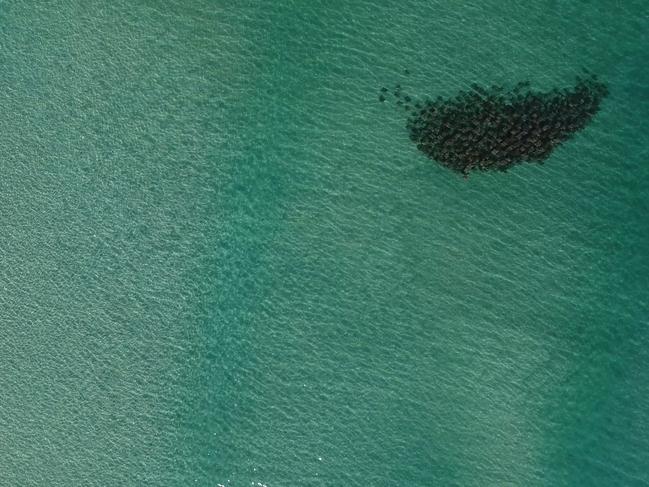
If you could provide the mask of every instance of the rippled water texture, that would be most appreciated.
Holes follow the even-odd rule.
[[[649,271],[648,60],[649,7],[646,1],[307,1],[80,1],[18,2],[0,2],[0,155],[0,257],[0,484],[27,486],[126,485],[177,486],[416,486],[447,485],[604,486],[649,484]],[[583,67],[606,81],[611,92],[588,127],[552,153],[544,165],[522,164],[505,173],[476,173],[466,180],[424,157],[409,140],[403,112],[376,100],[380,86],[400,82],[410,93],[448,98],[476,83],[486,87],[531,80],[537,90],[569,86]]]

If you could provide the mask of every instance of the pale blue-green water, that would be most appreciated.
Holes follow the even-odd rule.
[[[649,5],[643,1],[449,1],[355,2],[79,1],[18,2],[0,1],[0,224],[0,485],[307,486],[649,486],[649,134]],[[476,174],[467,181],[423,157],[407,138],[404,114],[376,100],[379,87],[399,82],[413,95],[449,96],[471,84],[530,82],[539,89],[570,85],[583,67],[601,76],[611,91],[593,122],[542,165],[522,165],[505,174]]]

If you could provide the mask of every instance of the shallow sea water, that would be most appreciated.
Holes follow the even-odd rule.
[[[649,86],[649,5],[643,1],[296,2],[112,2],[57,0],[44,3],[0,2],[1,87],[0,268],[0,485],[332,486],[649,485],[649,189]],[[531,82],[533,87],[569,86],[583,67],[600,75],[612,91],[593,122],[542,165],[520,165],[506,174],[474,174],[466,181],[423,157],[407,138],[404,113],[378,101],[378,88],[400,82],[410,94],[448,96],[472,84]]]

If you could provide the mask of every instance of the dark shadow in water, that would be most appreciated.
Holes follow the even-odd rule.
[[[518,83],[513,89],[506,90],[501,86],[481,87],[474,84],[469,92],[460,92],[454,98],[418,101],[403,93],[398,83],[392,91],[382,88],[379,100],[384,102],[389,94],[393,96],[398,106],[410,113],[407,123],[410,138],[422,152],[430,158],[455,171],[466,175],[473,170],[496,170],[505,171],[512,166],[525,161],[542,163],[557,146],[585,127],[597,112],[601,102],[608,94],[608,87],[591,74],[585,77],[577,77],[574,87],[567,89],[554,89],[548,92],[531,91],[529,82]]]

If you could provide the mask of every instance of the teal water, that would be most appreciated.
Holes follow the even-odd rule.
[[[0,485],[269,486],[574,486],[649,485],[649,165],[649,55],[649,6],[645,1],[436,1],[368,2],[79,1],[17,2],[0,2],[0,152],[3,161],[0,182]],[[411,94],[450,95],[474,82],[485,84],[531,80],[536,88],[569,85],[583,67],[607,81],[611,93],[588,128],[555,152],[545,165],[522,165],[506,174],[476,174],[467,181],[425,159],[408,140],[404,115],[377,101],[378,88],[400,82]]]

